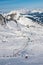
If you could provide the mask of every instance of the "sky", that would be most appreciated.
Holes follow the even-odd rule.
[[[0,0],[0,10],[5,10],[3,11],[8,10],[6,11],[10,10],[19,9],[25,8],[32,9],[38,9],[43,8],[43,0]]]

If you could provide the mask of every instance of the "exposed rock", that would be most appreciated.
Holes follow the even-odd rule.
[[[6,20],[4,16],[1,14],[0,15],[0,24],[2,25],[6,24]]]

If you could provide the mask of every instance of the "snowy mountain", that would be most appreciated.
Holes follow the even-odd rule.
[[[0,58],[2,59],[3,57],[5,63],[5,58],[11,58],[15,60],[14,63],[16,64],[14,65],[17,65],[18,61],[20,60],[19,64],[20,63],[22,62],[27,65],[30,63],[30,65],[33,63],[36,63],[38,65],[39,62],[41,64],[42,62],[42,65],[43,65],[43,12],[42,11],[40,12],[34,11],[36,10],[32,11],[27,10],[29,11],[25,11],[24,15],[21,11],[22,10],[18,11],[20,10],[16,11],[12,11],[9,13],[4,14],[0,14]],[[11,65],[12,63],[12,62],[9,64],[6,64],[8,65]],[[10,61],[13,61],[11,60],[9,61],[8,62],[9,63]],[[17,64],[15,61],[16,61],[17,59]],[[7,63],[7,61],[6,59],[6,63]],[[1,65],[1,60],[0,63]]]

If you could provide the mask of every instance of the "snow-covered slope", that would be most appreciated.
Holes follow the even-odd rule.
[[[3,17],[7,18],[9,21],[6,21],[8,22],[4,25],[1,25],[0,23],[0,58],[4,58],[9,57],[7,58],[12,57],[14,57],[14,61],[15,60],[14,63],[16,63],[15,61],[18,60],[17,62],[19,62],[19,60],[21,60],[20,63],[23,62],[25,64],[26,62],[26,65],[28,65],[30,63],[37,63],[35,64],[40,63],[41,64],[42,63],[43,65],[43,26],[39,24],[38,23],[33,21],[32,19],[28,18],[24,15],[20,15],[20,13],[16,14],[16,16],[13,16],[15,17],[11,20],[9,20],[11,18],[7,17],[9,16],[13,13],[11,13],[6,15]],[[17,22],[18,23],[15,23],[15,19]],[[7,65],[9,65],[13,64],[11,62],[10,64]],[[27,57],[28,60],[26,60]],[[6,64],[1,64],[4,65]],[[16,56],[16,60],[15,58]],[[9,61],[7,62],[9,63]],[[14,64],[16,65],[18,64]],[[17,17],[19,18],[16,18]]]

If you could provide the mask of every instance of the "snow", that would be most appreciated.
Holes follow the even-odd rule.
[[[8,23],[7,24],[2,26],[1,24],[0,26],[0,65],[43,65],[43,26],[37,23],[38,22],[33,22],[32,20],[25,17],[24,15],[22,16],[18,13],[14,19],[18,20],[17,21],[17,25],[14,21],[8,21]],[[21,16],[19,20],[15,18],[18,17]],[[25,57],[28,56],[28,58]]]
[[[43,9],[35,9],[34,11],[34,9],[30,12],[33,13],[38,13],[36,12],[42,13],[43,11]]]

